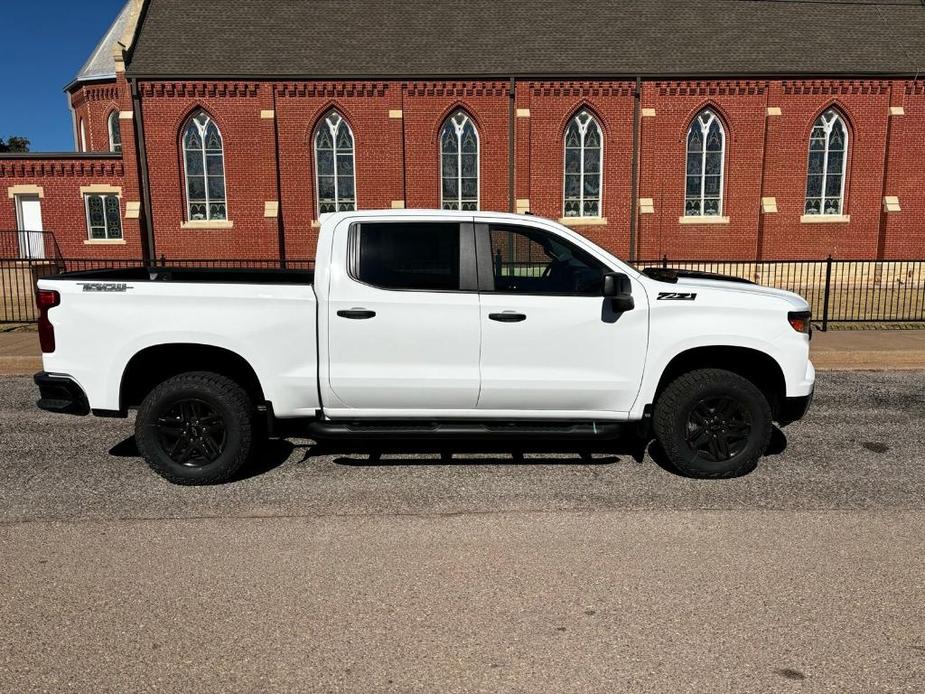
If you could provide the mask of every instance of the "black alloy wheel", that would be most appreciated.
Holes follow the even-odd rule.
[[[200,399],[191,398],[168,403],[157,418],[155,426],[158,441],[164,453],[174,462],[189,468],[195,468],[214,463],[224,452],[227,439],[227,429],[223,417],[208,403]]]
[[[702,458],[710,462],[723,462],[731,459],[743,451],[747,446],[752,427],[748,410],[740,400],[727,396],[703,398],[692,409],[688,417],[685,440],[692,451]]]

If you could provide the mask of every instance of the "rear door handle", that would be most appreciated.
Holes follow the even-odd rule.
[[[375,311],[363,309],[352,309],[350,310],[341,310],[337,312],[337,316],[344,318],[355,320],[364,320],[373,318],[377,315]]]
[[[514,312],[503,312],[501,313],[493,313],[489,314],[489,319],[494,321],[506,323],[512,323],[523,322],[527,318],[525,314]]]

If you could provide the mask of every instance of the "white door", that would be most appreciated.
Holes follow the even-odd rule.
[[[602,297],[602,275],[612,269],[561,236],[533,227],[477,225],[481,248],[490,245],[494,291],[481,292],[481,392],[478,404],[480,410],[513,410],[542,417],[542,411],[558,411],[558,416],[591,417],[595,413],[628,413],[636,398],[642,378],[648,339],[648,321],[645,296],[641,288],[635,293],[637,309],[614,314],[610,299]]]
[[[432,416],[475,408],[479,389],[479,300],[475,285],[473,225],[454,222],[423,222],[395,221],[356,224],[336,242],[329,291],[328,339],[329,387],[333,400],[325,404],[330,416]]]
[[[43,228],[40,197],[36,195],[17,195],[16,200],[17,221],[19,233],[19,248],[20,256],[24,258],[41,259],[45,258],[45,254]]]

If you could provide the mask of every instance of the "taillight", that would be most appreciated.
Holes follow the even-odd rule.
[[[60,294],[56,291],[39,289],[37,293],[37,305],[39,310],[38,325],[39,338],[41,349],[43,353],[53,353],[56,347],[54,329],[48,317],[48,311],[52,308],[60,305]]]
[[[811,311],[800,311],[798,312],[788,312],[788,320],[793,329],[799,332],[811,335],[812,330],[811,325]]]

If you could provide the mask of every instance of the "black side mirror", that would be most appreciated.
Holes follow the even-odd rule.
[[[614,312],[625,312],[633,309],[635,305],[632,295],[632,286],[629,277],[623,273],[615,272],[604,275],[603,292],[604,296],[610,298]]]

